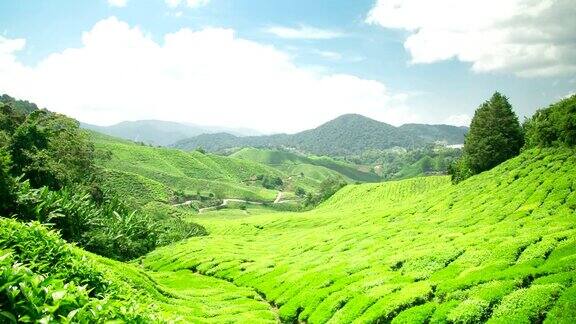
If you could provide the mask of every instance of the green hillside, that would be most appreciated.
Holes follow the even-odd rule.
[[[272,149],[244,148],[234,153],[233,152],[232,157],[251,161],[269,165],[278,169],[290,175],[295,176],[303,175],[316,181],[320,182],[330,177],[338,177],[342,176],[350,182],[376,182],[381,179],[374,173],[360,171],[356,166],[327,157],[306,156],[282,150]]]
[[[169,203],[176,199],[179,193],[188,196],[195,196],[199,192],[202,196],[220,198],[238,198],[263,201],[273,201],[277,194],[277,190],[267,189],[258,184],[254,177],[260,175],[265,175],[271,177],[286,177],[282,172],[268,166],[248,161],[198,152],[187,152],[171,149],[145,146],[95,133],[91,133],[95,146],[110,157],[101,160],[101,164],[106,170],[106,183],[107,187],[116,191],[122,196],[143,204],[152,201]]]
[[[277,308],[282,321],[304,321],[311,323],[427,322],[432,323],[459,322],[522,323],[526,322],[567,323],[576,321],[576,230],[573,223],[576,212],[576,157],[573,149],[533,149],[495,168],[453,186],[447,177],[431,177],[375,184],[349,185],[314,211],[298,214],[269,214],[240,219],[195,218],[211,232],[210,236],[194,238],[153,252],[142,261],[149,271],[202,274],[229,281],[236,286],[253,288]],[[242,322],[242,314],[233,319]]]
[[[241,218],[217,217],[194,217],[210,230],[210,236],[193,238],[152,252],[142,260],[131,263],[117,262],[85,252],[62,241],[56,234],[37,224],[25,225],[17,221],[0,218],[0,272],[3,284],[0,293],[6,296],[16,282],[26,294],[13,294],[10,300],[3,301],[1,318],[9,320],[22,312],[54,321],[88,322],[104,318],[132,322],[235,322],[266,323],[300,321],[311,323],[359,323],[380,322],[403,323],[470,323],[487,321],[491,323],[573,323],[576,319],[576,230],[573,225],[576,214],[576,152],[571,149],[534,149],[493,169],[453,186],[447,177],[429,177],[392,182],[347,186],[314,211],[298,214],[273,213]]]

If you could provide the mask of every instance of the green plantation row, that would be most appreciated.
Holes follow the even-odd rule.
[[[193,238],[150,253],[142,262],[148,271],[200,274],[226,280],[239,287],[249,287],[259,292],[272,305],[276,305],[281,321],[305,321],[311,323],[365,323],[374,322],[415,323],[473,322],[512,323],[520,322],[573,323],[576,319],[576,153],[571,149],[536,149],[530,150],[492,170],[453,186],[446,177],[432,177],[385,183],[348,186],[315,210],[298,214],[271,214],[224,221],[196,218],[212,234],[204,237]],[[234,321],[243,321],[239,314]]]

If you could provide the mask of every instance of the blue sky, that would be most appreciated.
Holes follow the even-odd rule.
[[[495,91],[500,91],[509,97],[518,115],[525,116],[575,91],[576,87],[575,41],[552,28],[548,37],[538,37],[539,47],[530,47],[534,42],[515,40],[514,35],[532,28],[559,25],[571,15],[559,16],[559,12],[575,13],[567,1],[553,1],[549,8],[539,8],[534,23],[516,27],[493,27],[518,25],[517,21],[527,21],[517,11],[523,0],[509,0],[510,16],[493,17],[489,12],[490,0],[484,7],[468,12],[468,8],[452,8],[448,0],[435,3],[439,8],[414,7],[415,0],[322,0],[183,0],[178,4],[163,0],[31,1],[0,1],[0,71],[9,71],[10,79],[0,77],[0,91],[34,100],[52,110],[60,111],[86,122],[109,124],[127,119],[159,119],[228,126],[250,127],[269,132],[283,131],[292,132],[311,127],[343,113],[360,113],[394,124],[411,122],[465,124],[477,107]],[[161,71],[155,65],[165,66],[166,58],[160,59],[153,48],[132,69],[122,70],[131,55],[139,57],[139,52],[124,48],[131,36],[145,54],[148,48],[165,45],[166,36],[183,30],[199,33],[177,38],[183,53],[197,53],[199,46],[207,51],[190,63],[184,54],[173,61],[174,65]],[[74,63],[100,67],[82,74],[74,73]],[[466,16],[482,18],[476,23],[451,19],[453,15]],[[98,33],[97,45],[88,45],[82,35]],[[505,36],[501,42],[484,40],[495,31]],[[132,80],[128,74],[149,68],[154,71],[143,73]],[[242,69],[219,70],[228,64],[240,64]],[[95,54],[100,52],[111,53],[119,52],[119,59]],[[178,76],[165,79],[167,70],[178,70]],[[125,31],[126,38],[106,42]],[[425,19],[417,14],[421,11],[431,13]],[[231,32],[233,40],[225,37],[223,31]],[[95,26],[102,21],[105,26],[99,31]],[[263,85],[271,85],[262,92],[256,91]],[[221,42],[209,39],[223,36]],[[48,59],[58,53],[61,59]],[[137,30],[140,36],[127,32]],[[574,23],[567,21],[567,30]]]

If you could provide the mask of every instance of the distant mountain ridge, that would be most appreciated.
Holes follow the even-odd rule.
[[[203,134],[225,132],[238,136],[256,135],[260,133],[254,130],[239,128],[232,128],[205,126],[201,126],[190,124],[156,120],[140,120],[138,121],[126,121],[110,126],[98,126],[85,123],[81,123],[82,128],[99,132],[104,134],[138,142],[143,142],[149,144],[163,146],[168,146],[184,139]]]
[[[172,146],[189,151],[198,148],[213,152],[220,152],[235,148],[251,147],[270,148],[279,147],[290,148],[320,155],[341,156],[359,154],[368,150],[383,150],[395,147],[401,147],[410,149],[424,146],[429,143],[442,142],[449,144],[462,144],[468,128],[446,125],[407,124],[397,127],[356,114],[347,114],[325,123],[316,128],[289,135],[285,134],[240,137],[225,133],[205,134],[179,141]]]

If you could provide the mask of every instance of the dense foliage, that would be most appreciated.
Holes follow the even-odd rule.
[[[51,113],[45,110],[35,110],[28,114],[22,113],[8,105],[0,103],[0,131],[5,140],[0,146],[10,157],[10,173],[14,176],[22,175],[31,182],[34,187],[48,186],[52,189],[59,189],[67,185],[84,185],[90,183],[96,175],[93,161],[94,155],[94,148],[80,129],[77,122],[62,115]]]
[[[190,236],[207,234],[203,228],[175,217],[152,217],[132,207],[128,207],[112,193],[101,189],[102,173],[96,164],[97,152],[85,132],[80,130],[77,122],[65,116],[38,109],[25,109],[33,104],[9,99],[8,104],[0,103],[0,135],[3,140],[0,144],[0,216],[9,216],[26,221],[36,220],[59,230],[64,238],[98,254],[121,260],[136,258],[150,251],[160,244],[167,244]],[[13,109],[11,104],[19,104],[20,110]]]
[[[263,136],[238,137],[228,134],[205,134],[177,142],[174,146],[181,149],[190,150],[200,147],[213,152],[223,152],[229,149],[243,147],[257,147],[276,148],[287,147],[313,154],[333,156],[340,156],[357,155],[369,150],[382,150],[394,147],[415,148],[439,141],[443,141],[449,144],[462,144],[467,128],[444,125],[422,125],[412,124],[396,127],[359,115],[350,114],[341,116],[316,128],[291,135],[286,134]]]
[[[524,124],[526,143],[526,148],[540,147],[563,146],[572,146],[576,145],[576,95],[573,95],[549,106],[548,108],[539,110],[530,118]]]
[[[10,106],[17,112],[21,114],[28,114],[34,111],[39,109],[37,105],[31,102],[24,100],[19,100],[12,97],[6,94],[4,94],[0,96],[0,103],[2,103],[8,106]]]
[[[115,298],[119,289],[103,275],[90,260],[60,239],[56,233],[49,231],[38,223],[25,224],[0,217],[0,322],[41,322],[45,323],[66,322],[82,323],[100,321],[105,318],[110,320],[133,321],[152,321],[145,308],[132,302]]]
[[[523,133],[517,117],[508,101],[506,97],[496,91],[490,99],[482,104],[476,111],[472,120],[469,133],[467,134],[464,146],[462,159],[453,166],[451,170],[455,181],[460,181],[470,176],[490,169],[512,157],[518,155],[524,143]]]

